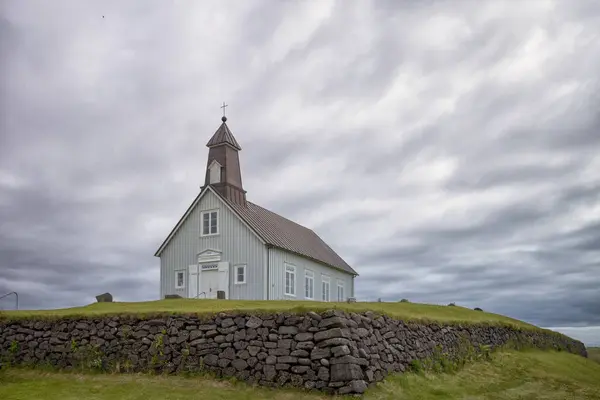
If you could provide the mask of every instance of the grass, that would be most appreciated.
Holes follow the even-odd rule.
[[[588,358],[597,362],[600,363],[600,347],[589,347],[588,349],[587,347],[588,354]]]
[[[166,314],[190,314],[209,315],[221,312],[233,312],[264,313],[280,311],[299,312],[315,311],[317,312],[335,308],[342,310],[360,312],[371,311],[397,318],[409,320],[423,320],[450,323],[479,323],[502,324],[532,329],[537,327],[518,320],[497,314],[472,310],[467,308],[402,302],[382,302],[328,303],[305,301],[254,301],[220,300],[172,299],[144,302],[130,302],[96,303],[81,307],[51,310],[34,310],[6,311],[0,318],[8,319],[70,317],[88,317],[108,315],[123,315],[150,316]]]
[[[491,360],[474,363],[455,373],[439,374],[426,373],[422,374],[410,373],[390,377],[364,395],[365,400],[408,399],[467,399],[471,400],[490,399],[498,400],[535,399],[559,400],[600,399],[600,364],[576,355],[560,352],[524,351],[507,351],[494,354]],[[74,400],[83,398],[93,400],[121,399],[126,400],[171,400],[197,398],[208,400],[276,399],[303,400],[330,399],[325,395],[292,390],[278,390],[256,387],[244,384],[197,377],[107,374],[85,374],[50,372],[14,368],[0,371],[0,398],[10,400],[40,399],[51,400]]]

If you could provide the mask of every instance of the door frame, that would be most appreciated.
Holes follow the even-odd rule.
[[[188,266],[188,298],[193,298],[204,299],[208,298],[207,294],[201,297],[202,277],[202,265],[217,265],[216,271],[217,275],[217,290],[221,290],[225,291],[225,298],[229,299],[230,288],[229,275],[229,262],[204,262]],[[195,277],[195,286],[192,286],[192,277]],[[196,293],[193,293],[192,287],[196,287]],[[209,270],[213,271],[214,269]]]

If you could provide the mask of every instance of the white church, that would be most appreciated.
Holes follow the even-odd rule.
[[[207,144],[209,150],[204,184],[199,193],[155,253],[160,259],[160,296],[177,295],[185,298],[214,299],[275,300],[291,299],[296,300],[345,301],[350,297],[354,297],[354,278],[359,274],[313,231],[247,200],[243,187],[239,156],[241,148],[226,123],[227,119],[224,115],[221,124]]]

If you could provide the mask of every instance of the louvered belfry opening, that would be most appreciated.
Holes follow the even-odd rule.
[[[246,206],[246,192],[243,188],[239,158],[239,151],[241,151],[241,147],[226,124],[227,118],[222,116],[222,123],[206,145],[209,149],[204,186],[210,185],[221,195],[228,200],[239,205]]]

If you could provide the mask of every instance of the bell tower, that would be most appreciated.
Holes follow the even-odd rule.
[[[239,158],[239,152],[241,148],[226,123],[227,119],[224,115],[221,119],[223,122],[206,145],[209,149],[205,178],[205,182],[203,188],[209,185],[224,197],[232,202],[245,206],[246,204],[246,192],[243,188]]]

